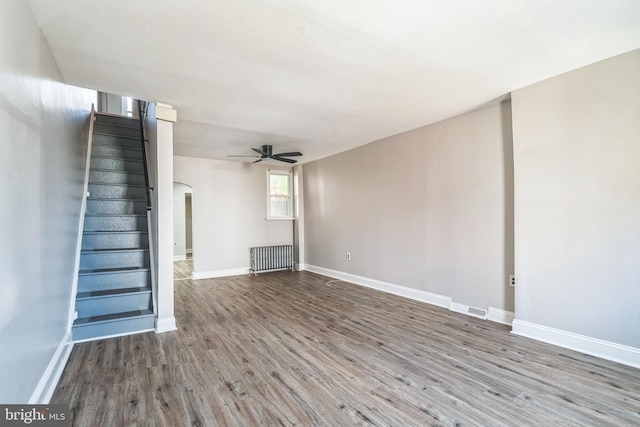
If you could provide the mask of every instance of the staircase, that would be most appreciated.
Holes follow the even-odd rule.
[[[89,178],[89,195],[86,204],[75,309],[78,315],[72,326],[72,340],[78,341],[150,330],[154,328],[155,317],[152,310],[152,299],[149,242],[147,223],[147,199],[139,123],[137,119],[96,113],[96,119],[94,123]]]

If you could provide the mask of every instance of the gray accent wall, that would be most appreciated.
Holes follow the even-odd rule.
[[[0,27],[4,36],[0,38],[0,179],[0,235],[3,245],[0,267],[2,274],[0,286],[0,403],[26,403],[31,399],[68,332],[81,205],[86,155],[89,109],[96,99],[95,92],[65,85],[47,44],[26,1],[9,0],[0,2]]]
[[[515,255],[517,280],[516,297],[516,316],[518,320],[630,346],[640,349],[640,164],[640,49],[544,81],[513,92],[515,181]]]
[[[508,275],[513,272],[513,187],[511,109],[510,101],[494,104],[442,122],[397,135],[327,158],[304,165],[305,263],[311,265],[450,297],[454,302],[484,309],[491,307],[513,312],[513,289],[507,285]],[[352,255],[347,261],[346,252]]]

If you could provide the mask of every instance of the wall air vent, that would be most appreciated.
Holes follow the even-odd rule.
[[[487,319],[487,314],[488,316],[487,310],[479,308],[467,306],[467,305],[454,302],[451,302],[449,308],[451,310],[463,314],[483,319]]]
[[[468,311],[467,309],[468,314],[485,319],[487,318],[487,312],[486,310],[472,307],[468,307]]]

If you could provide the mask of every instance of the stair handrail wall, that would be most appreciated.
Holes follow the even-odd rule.
[[[80,262],[86,210],[89,185],[90,169],[94,124],[96,120],[96,113],[94,104],[92,104],[89,119],[87,147],[86,157],[85,172],[83,191],[78,229],[78,234],[76,246],[76,255],[72,287],[68,325],[68,333],[71,334],[71,330],[75,317],[75,297],[77,293],[79,272],[80,268]]]
[[[148,102],[137,100],[141,144],[143,160],[143,166],[147,203],[146,207],[147,219],[147,225],[149,244],[150,267],[152,295],[152,305],[153,313],[157,315],[157,283],[156,274],[154,239],[152,223],[152,214],[151,189],[149,182],[149,177],[147,160],[146,147],[147,140],[144,128],[147,119],[148,107]]]
[[[147,210],[147,218],[148,240],[149,247],[150,267],[151,280],[152,296],[152,308],[154,315],[157,315],[157,289],[156,268],[155,253],[154,251],[155,245],[153,237],[151,221],[151,210]]]
[[[142,151],[143,161],[143,165],[145,184],[147,203],[147,211],[151,211],[152,207],[151,203],[149,179],[147,162],[146,147],[146,141],[144,127],[144,122],[146,121],[147,107],[146,109],[147,102],[146,102],[137,99],[140,130],[141,145]]]

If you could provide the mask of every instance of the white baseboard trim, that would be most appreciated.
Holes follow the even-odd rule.
[[[431,293],[381,281],[312,265],[306,264],[298,264],[296,269],[299,271],[305,270],[379,290],[441,307],[446,308],[452,311],[482,319],[509,325],[511,325],[514,318],[514,313],[491,307],[487,310],[477,308],[454,302],[447,296]],[[474,313],[475,310],[478,314]]]
[[[173,257],[173,261],[183,261],[187,259],[186,256],[187,255],[174,255]]]
[[[514,319],[512,333],[569,349],[619,363],[637,368],[640,368],[640,349],[598,339],[525,321]]]
[[[493,307],[489,307],[487,316],[487,320],[507,325],[511,327],[515,316],[513,312],[507,311]]]
[[[59,344],[53,356],[30,398],[28,404],[48,404],[53,394],[68,360],[74,343],[69,341],[70,335],[68,331]]]
[[[222,270],[206,271],[198,272],[194,271],[192,274],[192,279],[195,280],[203,279],[224,277],[242,275],[246,275],[250,274],[250,267],[239,268]]]
[[[298,271],[303,271],[307,270],[307,265],[303,263],[304,264],[295,263],[294,266],[295,270]]]
[[[444,296],[389,283],[351,274],[311,265],[306,264],[305,269],[308,271],[343,280],[367,287],[419,301],[446,308],[450,308],[451,298]]]
[[[155,333],[162,333],[177,330],[176,320],[174,316],[167,318],[156,318]]]

